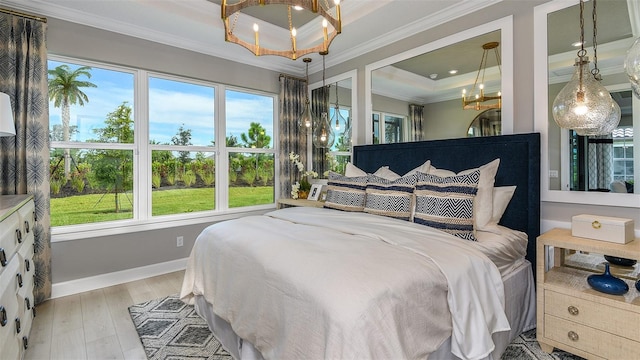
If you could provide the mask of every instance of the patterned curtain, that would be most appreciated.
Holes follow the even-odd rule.
[[[412,127],[411,135],[412,137],[412,141],[421,141],[423,137],[423,114],[424,106],[415,104],[409,104],[409,121]]]
[[[297,171],[289,159],[289,154],[292,152],[300,156],[300,160],[303,164],[307,165],[306,128],[298,126],[299,118],[303,111],[306,97],[305,91],[306,91],[305,81],[281,75],[280,79],[279,130],[279,182],[280,196],[286,198],[291,198],[291,191],[292,179],[296,176]]]
[[[37,304],[51,297],[51,269],[49,196],[49,133],[47,66],[47,53],[45,41],[46,23],[36,20],[0,13],[0,91],[10,95],[16,126],[16,136],[4,137],[0,138],[0,194],[6,195],[23,194],[30,194],[34,196],[36,217],[34,262],[36,275],[34,289],[34,296]]]
[[[600,136],[589,136],[588,139],[587,160],[588,172],[589,190],[608,190],[612,181],[613,153],[613,140],[611,134]]]
[[[330,105],[328,101],[330,89],[330,85],[329,85],[312,90],[311,95],[311,106],[312,114],[322,114],[323,112],[330,113]],[[317,172],[319,178],[323,178],[327,169],[327,160],[326,155],[330,149],[324,148],[317,148],[312,145],[312,169]],[[316,124],[314,123],[313,131],[315,128]]]

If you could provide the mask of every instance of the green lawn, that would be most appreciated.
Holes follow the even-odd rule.
[[[109,221],[124,219],[131,219],[133,215],[131,194],[119,194],[120,212],[115,213],[115,194],[99,195],[93,194],[51,199],[51,226],[58,226]],[[213,210],[215,202],[214,188],[188,188],[152,191],[153,216]],[[230,187],[229,192],[229,207],[233,208],[261,204],[269,204],[274,202],[273,187]]]

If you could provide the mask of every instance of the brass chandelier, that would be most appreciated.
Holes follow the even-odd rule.
[[[497,109],[501,108],[501,92],[498,92],[496,95],[492,96],[485,95],[484,88],[484,80],[488,58],[490,50],[494,50],[499,71],[501,72],[501,68],[500,55],[498,50],[499,42],[491,42],[482,44],[483,52],[480,64],[473,87],[470,92],[470,96],[467,96],[466,89],[463,89],[462,94],[462,101],[463,109],[468,110],[478,110]]]
[[[333,0],[334,8],[330,7],[327,0],[322,3],[318,0],[242,0],[235,2],[231,0],[222,0],[221,7],[221,16],[223,20],[225,29],[225,40],[242,46],[257,56],[272,55],[285,57],[293,60],[310,53],[319,52],[328,52],[330,44],[337,35],[341,33],[341,23],[340,0]],[[252,29],[248,29],[249,25],[244,19],[239,21],[239,15],[243,9],[256,6],[268,6],[271,5],[282,5],[286,6],[288,22],[288,34],[279,41],[273,41],[274,33],[269,34],[269,41],[260,42],[260,28],[257,22],[253,23]],[[298,31],[294,25],[295,12],[299,10],[306,10],[318,15],[322,18],[321,22],[316,20],[318,28],[317,34],[306,34],[306,39],[298,39]],[[276,42],[280,42],[281,48],[276,48]]]

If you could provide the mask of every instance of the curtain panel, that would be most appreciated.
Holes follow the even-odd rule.
[[[423,138],[423,116],[424,106],[415,104],[409,104],[409,123],[410,121],[412,132],[411,130],[412,141],[421,141]]]
[[[306,97],[306,86],[305,81],[295,78],[284,76],[280,76],[280,83],[279,106],[279,151],[278,155],[279,163],[279,184],[280,196],[286,198],[291,198],[291,186],[299,177],[298,171],[289,158],[289,154],[293,153],[300,156],[299,160],[307,166],[306,127],[299,125],[300,115],[302,114]]]
[[[613,154],[613,139],[610,133],[609,135],[595,136],[588,136],[588,148],[587,152],[588,160],[588,172],[589,190],[606,190],[610,189],[612,180]]]
[[[0,141],[0,195],[32,194],[35,201],[36,225],[34,230],[35,240],[35,253],[34,257],[35,271],[34,297],[37,304],[51,297],[51,278],[49,160],[49,133],[47,66],[47,53],[45,41],[46,23],[36,20],[0,13],[0,91],[10,95],[16,126],[16,136],[2,137]]]

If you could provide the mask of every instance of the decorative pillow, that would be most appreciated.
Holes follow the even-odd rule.
[[[431,168],[431,164],[430,160],[427,160],[426,162],[419,166],[406,173],[404,176],[406,176],[418,173],[418,172],[425,173],[429,173],[429,171]]]
[[[348,162],[345,169],[345,174],[344,176],[348,177],[352,177],[367,176],[367,173],[354,165],[350,162]]]
[[[494,187],[493,192],[493,206],[492,217],[490,221],[489,225],[493,225],[498,224],[512,197],[516,189],[516,186],[504,186],[500,187]]]
[[[438,229],[467,240],[476,241],[474,230],[474,204],[481,175],[480,169],[476,170],[466,174],[442,177],[430,174],[418,173],[415,192],[416,198],[415,212],[413,222]]]
[[[378,169],[373,175],[374,175],[381,178],[392,181],[399,179],[401,176],[394,172],[395,171],[390,170],[388,166],[383,166]]]
[[[366,196],[364,212],[406,220],[410,220],[413,208],[413,194],[415,187],[416,179],[416,175],[410,175],[406,177],[402,177],[392,181],[375,175],[370,175],[368,181],[366,188]]]
[[[478,186],[478,190],[476,198],[474,202],[474,225],[476,229],[481,229],[487,226],[490,221],[493,214],[493,189],[498,168],[499,166],[500,160],[499,158],[477,168],[462,171],[457,174],[449,170],[437,169],[433,165],[429,171],[429,174],[445,177],[456,175],[461,175],[468,174],[476,170],[480,170],[480,178]]]
[[[330,172],[328,178],[327,196],[324,205],[324,207],[348,211],[363,211],[365,203],[365,194],[368,176],[350,177],[344,176],[334,172]]]

